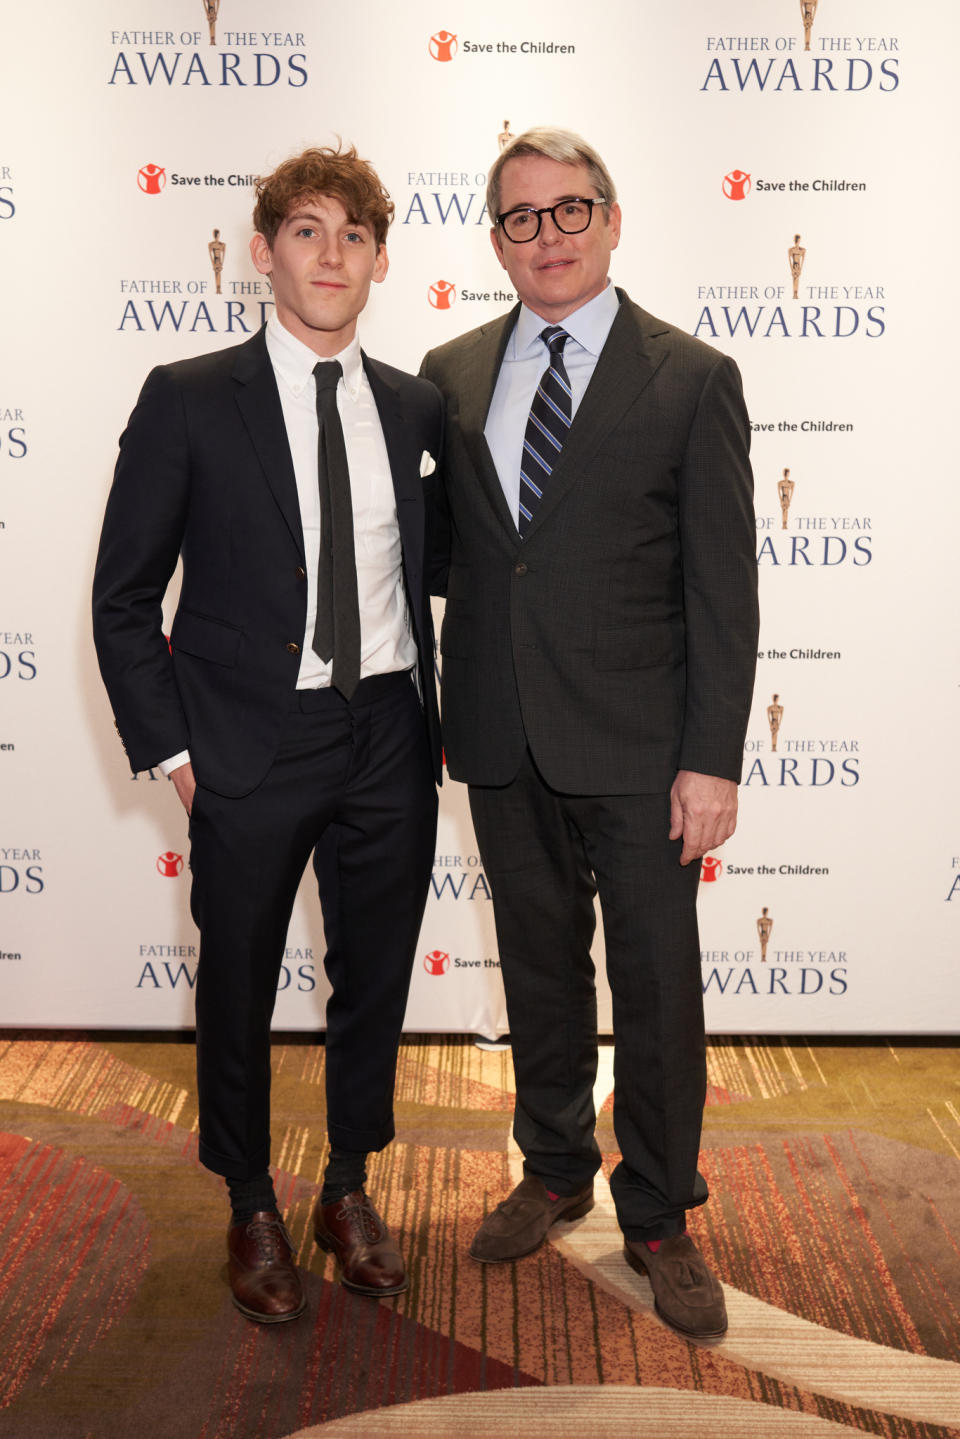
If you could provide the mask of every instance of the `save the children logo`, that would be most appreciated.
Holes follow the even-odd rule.
[[[723,178],[722,185],[724,195],[730,200],[737,201],[745,199],[752,187],[752,179],[750,174],[739,169],[734,169],[726,174]]]
[[[450,955],[446,952],[435,950],[426,954],[423,959],[424,968],[429,975],[438,976],[446,973],[450,963]]]
[[[164,168],[153,163],[148,163],[140,168],[137,173],[137,182],[140,189],[145,195],[157,195],[161,193],[167,182],[166,172]]]
[[[436,61],[443,62],[451,61],[457,53],[458,45],[457,36],[444,28],[429,37],[429,53]]]
[[[179,877],[184,867],[183,855],[172,851],[167,851],[158,856],[156,863],[157,872],[163,877]]]
[[[428,299],[432,307],[439,310],[449,310],[456,298],[456,288],[451,282],[441,279],[430,286],[428,290]]]

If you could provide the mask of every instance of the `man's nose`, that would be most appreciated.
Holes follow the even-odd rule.
[[[340,266],[343,262],[342,257],[336,237],[331,236],[321,239],[318,250],[318,258],[321,264],[331,266]]]
[[[563,232],[557,227],[553,215],[548,212],[541,215],[541,224],[538,238],[542,244],[553,245],[563,239]]]

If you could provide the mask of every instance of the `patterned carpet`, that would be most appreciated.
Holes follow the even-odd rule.
[[[616,1161],[612,1124],[612,1051],[604,1047],[597,1090],[604,1164],[595,1211],[574,1225],[556,1227],[542,1250],[514,1266],[476,1266],[466,1251],[476,1224],[519,1178],[519,1159],[509,1136],[513,1080],[509,1053],[482,1052],[463,1039],[410,1041],[401,1052],[396,1142],[372,1164],[370,1191],[401,1239],[412,1279],[407,1295],[380,1303],[347,1294],[334,1282],[333,1261],[314,1249],[307,1225],[325,1155],[322,1117],[323,1049],[299,1041],[275,1047],[274,1146],[280,1196],[306,1275],[309,1312],[297,1323],[272,1327],[250,1325],[231,1305],[225,1278],[225,1205],[221,1182],[197,1165],[193,1047],[181,1040],[0,1034],[0,1435],[17,1439],[283,1439],[319,1436],[520,1436],[525,1439],[651,1435],[664,1439],[772,1439],[865,1433],[899,1439],[960,1439],[960,1051],[943,1043],[715,1040],[709,1051],[710,1085],[702,1164],[714,1197],[690,1227],[726,1287],[731,1331],[711,1347],[685,1342],[653,1317],[649,1285],[625,1266],[605,1178]]]

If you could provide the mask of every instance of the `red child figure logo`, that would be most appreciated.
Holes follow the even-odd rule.
[[[457,36],[443,29],[430,37],[429,46],[430,54],[435,60],[443,62],[452,60],[458,49]]]
[[[138,185],[142,192],[149,195],[160,194],[166,183],[166,173],[164,168],[150,162],[138,171],[137,179]]]
[[[722,183],[723,187],[723,192],[727,198],[736,201],[745,199],[752,187],[751,175],[739,169],[735,169],[725,175]]]
[[[431,305],[435,308],[441,310],[450,309],[455,298],[455,288],[453,284],[445,280],[440,280],[429,287],[428,296]]]

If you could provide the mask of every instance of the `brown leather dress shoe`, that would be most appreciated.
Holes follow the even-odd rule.
[[[528,1175],[484,1220],[473,1239],[469,1252],[474,1259],[486,1263],[506,1262],[525,1256],[538,1248],[552,1225],[560,1220],[574,1220],[586,1214],[594,1206],[593,1183],[573,1195],[550,1198],[544,1182],[538,1176]]]
[[[341,1282],[345,1288],[360,1294],[378,1297],[394,1295],[405,1291],[408,1283],[403,1259],[384,1222],[363,1190],[359,1189],[327,1205],[318,1202],[314,1211],[314,1231],[318,1247],[334,1254],[341,1268]]]
[[[295,1319],[304,1311],[306,1304],[299,1275],[293,1261],[293,1244],[279,1215],[275,1210],[256,1212],[250,1221],[232,1224],[228,1230],[229,1280],[235,1306],[250,1319],[263,1323],[276,1323]]]
[[[727,1331],[727,1316],[722,1288],[688,1234],[681,1234],[662,1240],[656,1253],[652,1252],[645,1243],[625,1239],[624,1254],[629,1265],[636,1271],[648,1275],[654,1295],[656,1312],[665,1322],[686,1336],[703,1339],[718,1338]]]

